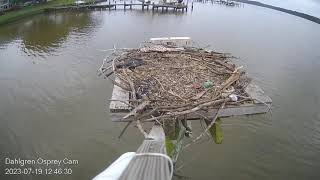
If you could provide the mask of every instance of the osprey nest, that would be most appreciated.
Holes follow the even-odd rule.
[[[227,105],[235,106],[246,103],[252,103],[252,99],[246,94],[245,89],[250,81],[242,67],[238,67],[229,60],[233,57],[228,54],[216,52],[194,47],[177,47],[151,44],[147,44],[142,47],[137,49],[114,49],[112,55],[105,59],[99,70],[105,77],[109,79],[116,85],[130,92],[130,97],[128,102],[124,102],[133,109],[122,119],[126,119],[130,117],[140,121],[148,121],[173,120],[191,113],[195,113],[200,110],[215,109],[220,109]],[[115,98],[110,101],[117,101]]]

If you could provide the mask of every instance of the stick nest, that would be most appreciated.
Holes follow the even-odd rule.
[[[192,108],[201,107],[198,109],[212,108],[216,108],[224,102],[231,105],[237,105],[251,101],[245,92],[245,88],[250,81],[243,70],[230,61],[232,57],[227,54],[209,51],[199,48],[183,48],[171,47],[160,45],[144,46],[139,49],[133,49],[117,50],[121,52],[112,60],[112,64],[106,69],[103,64],[100,69],[104,74],[112,68],[114,74],[121,82],[115,84],[131,92],[130,103],[133,108],[143,101],[149,101],[146,105],[148,109],[153,110],[157,109],[161,115],[165,115],[179,116],[185,114],[181,112],[187,113],[197,111]],[[231,94],[237,96],[237,100],[229,98]],[[220,103],[209,103],[215,101]],[[107,73],[108,76],[113,73]]]

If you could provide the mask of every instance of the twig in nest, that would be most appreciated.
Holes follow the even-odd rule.
[[[120,139],[122,137],[126,130],[132,122],[133,121],[129,121],[123,129],[118,137]]]
[[[134,48],[115,48],[115,47],[111,49],[105,49],[105,50],[103,49],[99,49],[99,51],[107,52],[108,51],[115,51],[115,50],[119,51],[124,50],[124,51],[129,50],[134,50]]]
[[[214,105],[219,104],[225,101],[225,99],[220,99],[218,100],[209,102],[202,104],[201,104],[198,106],[189,110],[187,110],[179,112],[174,112],[170,113],[170,115],[177,116],[187,114],[191,114],[189,113],[195,112],[205,107]]]
[[[108,101],[118,101],[127,105],[134,108],[136,106],[134,106],[127,102],[122,100],[111,99]]]
[[[176,112],[170,112],[170,114],[162,115],[164,116],[155,117],[144,120],[145,121],[152,121],[157,119],[166,118],[177,116],[183,115],[198,111],[199,110],[205,107],[210,106],[216,105],[221,103],[225,101],[227,99],[221,99],[213,101],[212,101],[205,103],[201,104],[198,106],[194,108],[188,110]]]
[[[142,119],[146,117],[151,116],[157,109],[157,107],[153,109],[149,112],[145,113],[140,116],[137,116],[137,119]]]
[[[137,126],[140,131],[144,136],[146,139],[148,135],[149,134],[147,134],[142,126],[141,121],[139,120],[137,120]]]
[[[104,76],[107,77],[108,77],[114,73],[114,71],[113,71],[109,72],[109,73]]]
[[[175,96],[184,101],[187,101],[184,99],[180,96],[176,94],[171,90],[167,91],[161,83],[156,77],[153,77],[160,85],[162,89],[166,92],[170,93],[171,95]]]
[[[97,70],[101,72],[102,72],[104,67],[104,65],[107,60],[106,58],[104,59],[103,59],[102,63],[99,69]]]
[[[116,56],[114,59],[113,57],[112,64],[112,70],[115,71],[116,70],[115,61],[117,58]]]
[[[222,96],[217,96],[211,100],[203,101],[196,103],[190,102],[192,103],[182,104],[174,105],[170,106],[172,105],[168,106],[160,106],[156,107],[160,110],[171,109],[176,109],[185,107],[189,106],[194,107],[204,103],[206,103],[217,100]]]
[[[112,68],[112,66],[104,67],[104,64],[102,64],[100,68],[98,70],[99,73],[98,76],[101,76],[103,73]]]
[[[124,90],[130,91],[131,90],[127,87],[123,85],[108,77],[107,77],[113,84],[123,89]]]
[[[132,99],[134,100],[138,99],[136,97],[136,93],[135,89],[134,84],[130,78],[127,74],[126,71],[128,69],[122,69],[123,72],[126,78],[129,83],[131,89],[132,95]]]
[[[136,114],[140,111],[141,111],[147,106],[150,104],[150,101],[146,100],[147,101],[144,101],[135,108],[121,119],[126,119],[131,116],[136,116]]]
[[[271,105],[268,104],[258,99],[244,96],[237,95],[238,97],[247,98],[252,99],[250,100],[255,100],[263,104],[268,107],[268,113],[270,111],[271,113]]]
[[[226,89],[232,84],[236,81],[239,80],[240,76],[239,69],[238,67],[227,80],[223,83],[219,89],[219,91],[222,91]]]
[[[196,100],[201,98],[208,90],[207,88],[206,90],[202,91],[194,96],[194,97],[191,98],[191,100]]]
[[[243,102],[250,100],[252,100],[252,98],[244,98],[244,99],[234,102],[228,102],[227,105],[238,105]],[[238,95],[237,94],[237,96],[238,96]],[[240,97],[240,96],[239,95],[239,97]]]
[[[194,143],[196,142],[204,136],[209,130],[213,125],[215,122],[218,116],[220,110],[223,109],[225,104],[229,99],[225,99],[223,103],[222,103],[220,107],[217,111],[215,115],[215,116],[211,122],[207,127],[203,133],[202,133],[190,143],[184,146],[183,149],[184,149],[190,146]]]
[[[228,70],[233,71],[235,70],[233,66],[233,65],[226,63],[221,60],[215,60],[217,59],[214,60],[212,61],[227,68]]]

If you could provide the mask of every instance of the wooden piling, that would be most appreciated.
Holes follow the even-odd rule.
[[[114,8],[116,10],[117,10],[117,6],[123,6],[123,7],[125,11],[129,5],[130,10],[134,9],[131,7],[136,6],[141,6],[142,10],[145,10],[145,5],[147,8],[147,10],[149,10],[149,6],[151,6],[153,12],[156,9],[158,12],[160,7],[162,12],[167,11],[167,13],[169,9],[173,9],[175,11],[181,10],[184,11],[184,8],[187,12],[188,5],[184,4],[154,4],[156,3],[148,4],[144,3],[146,2],[139,3],[135,3],[131,1],[132,2],[128,3],[125,1],[122,3],[117,4],[117,1],[111,2],[111,0],[109,0],[108,4],[102,5],[91,4],[87,5],[75,6],[55,7],[51,8],[46,8],[45,12],[46,11],[66,10],[86,10],[84,9],[97,10],[108,9],[110,10]]]

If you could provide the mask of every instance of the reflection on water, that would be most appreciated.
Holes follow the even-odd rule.
[[[37,16],[24,21],[20,23],[16,23],[7,27],[3,27],[0,31],[0,47],[4,48],[6,45],[14,40],[16,41],[20,41],[22,51],[26,53],[27,55],[38,56],[46,55],[54,53],[67,39],[71,35],[75,33],[77,37],[81,37],[82,35],[89,36],[93,27],[99,26],[98,21],[94,20],[88,13],[75,13],[71,12],[66,15],[66,13],[54,13],[46,15]]]
[[[320,85],[319,81],[320,57],[320,26],[300,18],[263,8],[248,6],[241,8],[229,8],[212,4],[195,4],[194,12],[165,14],[139,10],[125,11],[92,11],[84,13],[73,12],[39,15],[0,28],[0,152],[0,159],[7,157],[19,157],[23,159],[32,159],[40,157],[48,159],[62,159],[66,157],[79,160],[79,165],[73,166],[73,176],[46,176],[46,179],[89,179],[102,170],[122,153],[135,150],[141,142],[142,138],[138,131],[132,126],[121,140],[117,139],[123,125],[111,122],[105,101],[111,97],[112,84],[98,77],[96,71],[106,54],[104,50],[114,47],[137,47],[139,43],[152,37],[173,36],[189,36],[203,46],[210,45],[215,50],[229,52],[240,58],[237,63],[244,65],[250,75],[266,92],[274,100],[272,114],[223,119],[224,143],[216,146],[209,140],[182,152],[180,164],[186,164],[179,173],[195,179],[319,179],[320,158],[318,155],[320,151]],[[198,123],[192,123],[195,135],[202,129]],[[20,179],[43,179],[43,176],[24,176]]]

